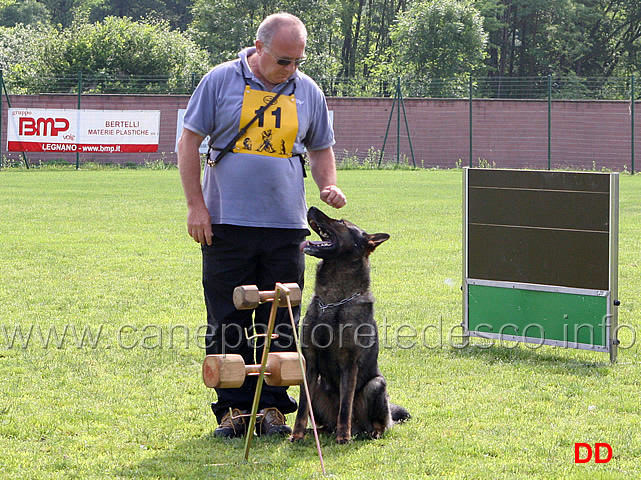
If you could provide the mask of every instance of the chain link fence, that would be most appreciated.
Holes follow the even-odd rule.
[[[467,77],[423,79],[419,81],[401,77],[400,82],[405,97],[420,98],[468,98],[471,92],[475,98],[500,99],[546,99],[549,95],[553,99],[578,100],[630,100],[634,76],[618,77],[549,76],[544,77]],[[67,76],[13,75],[5,70],[4,79],[8,93],[15,95],[48,93],[125,94],[173,94],[178,95],[191,94],[202,77],[194,73],[182,76],[153,76],[79,73]],[[315,79],[327,97],[372,97],[377,98],[394,97],[398,78],[382,79],[321,77]]]
[[[601,78],[550,75],[542,77],[472,77],[425,79],[420,81],[400,77],[391,79],[317,78],[317,82],[329,99],[360,99],[349,113],[350,121],[341,124],[340,111],[335,126],[339,141],[336,149],[337,159],[351,165],[401,162],[400,155],[410,165],[451,168],[455,165],[550,168],[604,168],[635,172],[635,106],[637,99],[634,76]],[[18,104],[26,96],[58,94],[61,98],[77,96],[79,107],[83,95],[98,96],[102,94],[129,96],[143,95],[178,96],[189,97],[201,79],[201,75],[167,76],[152,76],[79,73],[75,75],[57,77],[17,75],[0,71],[3,117],[6,122],[6,108],[13,97]],[[398,125],[400,118],[397,111],[393,119],[387,103],[374,113],[367,110],[373,99],[391,103],[391,111],[401,91],[401,98],[411,102],[409,122],[405,117],[402,135],[415,142],[414,153],[411,145],[401,146]],[[0,145],[0,156],[17,156],[6,151],[6,124],[0,130],[5,145]],[[162,152],[163,161],[175,162],[175,154],[171,145]],[[375,116],[384,123],[369,131],[361,140]],[[126,158],[117,162],[140,162]]]

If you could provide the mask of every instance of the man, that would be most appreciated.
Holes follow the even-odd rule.
[[[260,338],[251,336],[266,331],[270,304],[261,305],[256,311],[252,326],[252,311],[236,311],[232,301],[233,288],[241,284],[256,284],[260,290],[272,290],[276,282],[297,282],[302,288],[304,277],[304,257],[298,246],[309,233],[307,229],[302,154],[307,151],[312,176],[320,191],[320,199],[332,207],[340,208],[346,204],[345,194],[337,187],[333,146],[335,142],[324,95],[312,79],[298,70],[304,59],[307,32],[302,22],[293,15],[281,13],[268,16],[259,26],[254,46],[241,51],[238,59],[216,66],[202,80],[189,101],[178,149],[178,163],[188,208],[188,234],[201,245],[203,260],[203,286],[208,319],[207,354],[238,353],[250,364],[261,358],[261,353],[252,347],[263,344]],[[217,401],[211,405],[219,423],[214,435],[224,438],[246,435],[246,415],[251,408],[257,379],[249,376],[239,389],[217,389]],[[295,411],[297,406],[284,387],[263,385],[256,434],[290,434],[284,415]],[[279,337],[272,342],[272,351],[295,350],[287,310],[280,308],[276,326]],[[199,144],[210,134],[210,155],[201,186]]]

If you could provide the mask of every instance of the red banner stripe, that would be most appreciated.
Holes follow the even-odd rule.
[[[83,144],[67,143],[37,142],[8,141],[8,151],[19,152],[40,152],[63,153],[137,153],[158,152],[158,144]]]

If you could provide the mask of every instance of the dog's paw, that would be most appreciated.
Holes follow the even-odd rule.
[[[289,438],[289,441],[293,443],[294,442],[299,442],[303,440],[305,435],[304,432],[297,432],[295,430]]]
[[[336,440],[337,443],[343,445],[349,443],[351,439],[350,435],[337,435]]]

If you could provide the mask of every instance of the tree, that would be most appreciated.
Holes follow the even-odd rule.
[[[46,30],[33,41],[32,57],[12,66],[11,76],[13,83],[29,85],[33,88],[45,88],[49,91],[65,91],[65,83],[80,71],[89,79],[124,91],[128,88],[131,75],[146,76],[146,89],[153,91],[153,83],[174,85],[187,81],[192,73],[201,75],[208,70],[207,54],[181,32],[170,29],[167,22],[149,21],[136,22],[129,18],[108,17],[104,21],[92,24],[76,21],[70,28],[59,30],[53,28]],[[106,90],[97,82],[94,88],[97,92]]]
[[[48,9],[41,3],[36,0],[0,0],[0,26],[12,27],[18,24],[44,24],[49,22],[50,15]]]
[[[146,18],[155,18],[167,21],[172,28],[184,31],[187,27],[190,19],[190,8],[193,0],[138,0],[134,1],[128,0],[26,0],[27,3],[37,3],[45,6],[51,14],[51,21],[53,25],[59,25],[64,28],[69,28],[75,20],[87,19],[92,22],[101,21],[110,16],[129,17],[135,20]],[[19,1],[17,0],[0,0],[0,1]]]
[[[392,45],[391,50],[393,64],[397,73],[403,73],[418,81],[428,83],[431,95],[451,94],[447,85],[435,79],[454,78],[463,79],[473,72],[484,73],[485,48],[487,37],[482,25],[482,18],[476,8],[471,3],[454,0],[432,0],[413,3],[407,11],[399,14],[397,23],[391,30]]]
[[[190,11],[192,0],[140,0],[133,2],[130,0],[83,0],[83,5],[89,15],[89,20],[94,21],[101,21],[110,16],[125,17],[130,17],[136,20],[144,18],[155,18],[166,20],[172,28],[184,31],[187,27],[191,18]]]
[[[210,52],[211,63],[215,64],[236,58],[239,51],[254,44],[256,31],[261,21],[269,14],[281,11],[287,11],[298,16],[305,24],[308,31],[308,41],[306,51],[308,59],[303,70],[313,76],[335,75],[338,70],[339,55],[336,53],[340,35],[333,21],[336,14],[336,6],[328,0],[217,0],[195,0],[192,12],[193,19],[188,30],[191,37],[202,47]]]
[[[561,64],[575,54],[576,50],[583,47],[577,35],[577,13],[575,0],[482,0],[477,2],[486,19],[494,17],[489,30],[490,41],[489,54],[491,73],[500,76],[534,76],[545,75],[558,71]]]
[[[209,0],[195,0],[192,12],[193,20],[189,28],[190,35],[198,44],[209,51],[211,55],[211,62],[215,64],[235,58],[240,50],[245,47],[253,44],[257,27],[262,19],[273,6],[269,3],[261,3],[255,0],[217,0],[213,2]]]
[[[36,65],[40,64],[40,60],[43,56],[44,39],[48,34],[50,27],[46,26],[25,25],[21,24],[14,27],[0,27],[0,69],[4,70],[8,75],[14,72],[23,72],[22,76],[35,76],[31,72],[37,69]]]
[[[38,2],[45,5],[51,14],[51,23],[54,25],[61,25],[63,28],[68,27],[73,23],[75,13],[84,12],[83,4],[87,4],[92,0],[41,0]],[[102,0],[93,0],[97,2]]]
[[[636,0],[476,0],[475,4],[484,15],[486,30],[489,34],[488,63],[491,75],[504,76],[535,76],[553,74],[608,77],[617,73],[631,73],[637,71],[638,55],[641,48],[641,4]]]
[[[574,59],[574,68],[577,74],[586,75],[598,75],[607,77],[617,73],[634,73],[639,70],[638,63],[641,46],[641,4],[636,0],[580,0],[579,4],[583,7],[581,11],[581,20],[584,27],[583,32],[583,39],[591,47],[580,52]]]

